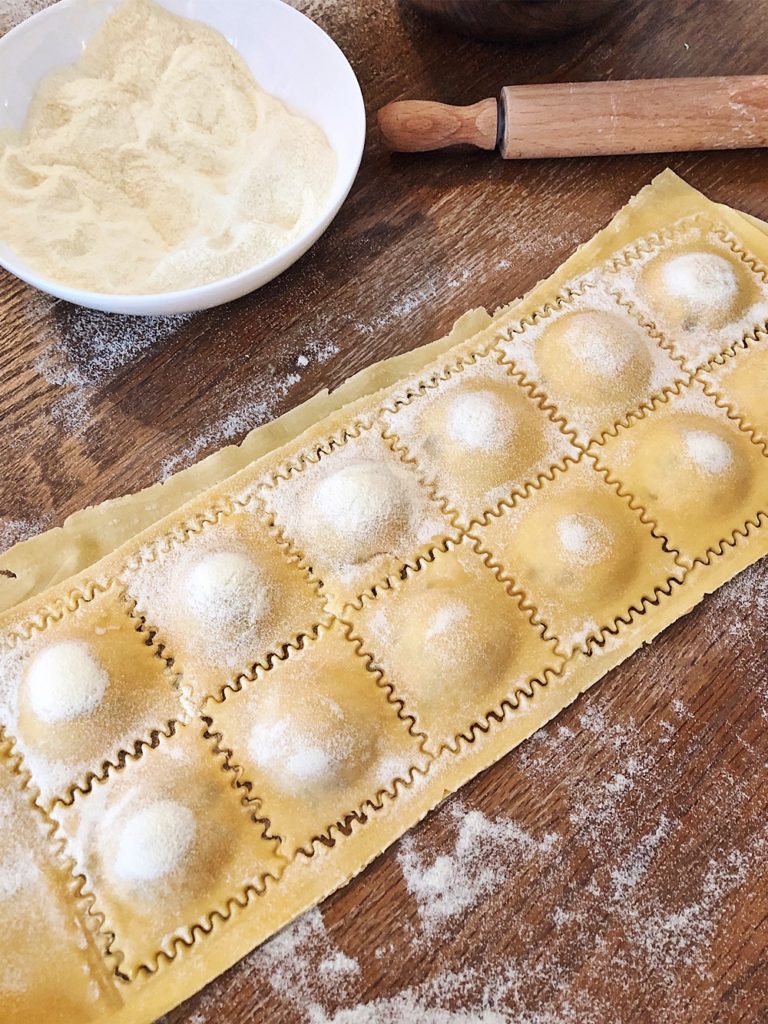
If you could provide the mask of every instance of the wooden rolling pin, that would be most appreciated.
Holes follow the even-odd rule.
[[[409,152],[433,150],[464,143],[490,150],[497,148],[505,159],[582,156],[760,147],[768,146],[768,75],[519,85],[504,87],[498,100],[488,98],[465,108],[418,100],[392,102],[377,112],[382,135],[392,150]]]

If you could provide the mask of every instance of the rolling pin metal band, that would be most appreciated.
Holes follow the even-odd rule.
[[[768,76],[725,77],[541,84],[504,87],[498,104],[490,98],[463,108],[419,100],[394,102],[381,109],[378,115],[382,136],[393,150],[410,152],[432,150],[463,143],[489,150],[498,148],[504,158],[536,158],[759,147],[768,146]]]

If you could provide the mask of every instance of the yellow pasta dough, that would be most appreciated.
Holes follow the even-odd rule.
[[[178,1003],[302,910],[345,882],[450,792],[522,741],[613,667],[735,573],[768,552],[768,426],[765,403],[768,240],[750,220],[710,203],[669,174],[658,179],[553,275],[470,337],[375,393],[364,395],[202,492],[77,574],[6,610],[0,621],[0,902],[7,900],[9,926],[1,939],[0,996],[5,1021],[147,1023]]]
[[[625,250],[614,265],[612,279],[615,287],[627,296],[642,316],[650,320],[665,339],[672,352],[683,359],[687,368],[692,370],[701,366],[763,323],[768,315],[766,292],[767,273],[762,263],[745,251],[737,235],[724,224],[694,213],[676,224],[672,230],[665,226],[653,237]]]
[[[714,397],[718,405],[725,409],[730,417],[740,421],[746,430],[752,433],[753,439],[765,448],[768,443],[768,360],[768,334],[759,332],[712,361],[707,369],[699,374],[707,394]]]
[[[184,532],[169,544],[156,544],[141,551],[140,556],[127,567],[122,578],[128,599],[135,603],[135,610],[173,654],[174,667],[181,675],[183,689],[193,703],[219,692],[257,664],[266,665],[270,655],[296,640],[303,630],[326,618],[323,604],[307,574],[298,572],[264,526],[264,518],[256,502],[240,502],[227,516],[222,516],[213,530],[210,524],[200,530]]]
[[[414,713],[417,727],[426,733],[429,749],[436,754],[445,746],[456,748],[458,735],[470,728],[477,708],[501,714],[502,703],[530,689],[531,679],[561,665],[553,639],[544,639],[544,627],[533,622],[531,612],[521,607],[521,599],[487,568],[468,537],[462,543],[436,555],[433,561],[423,563],[402,585],[395,584],[373,600],[367,598],[360,610],[348,613],[354,633],[410,712]]]
[[[698,380],[693,380],[687,389],[669,397],[660,406],[664,415],[647,415],[591,450],[600,466],[606,468],[609,477],[621,481],[620,486],[658,527],[688,565],[698,558],[704,558],[736,530],[740,530],[768,498],[765,474],[765,452],[753,442],[748,433],[740,430],[705,392]]]
[[[520,384],[494,352],[481,356],[474,354],[458,359],[447,374],[418,391],[418,397],[407,403],[396,402],[382,417],[394,446],[403,453],[406,459],[430,470],[429,484],[449,514],[463,526],[484,513],[513,491],[521,492],[553,467],[579,457],[574,437],[550,403]]]
[[[141,622],[132,617],[115,584],[104,591],[96,591],[89,600],[79,598],[73,611],[53,616],[44,630],[31,629],[0,650],[0,705],[7,726],[34,777],[45,805],[68,798],[73,787],[87,788],[93,778],[103,775],[107,764],[115,764],[121,752],[150,741],[153,734],[169,732],[172,722],[183,719],[186,713],[177,675],[158,653]]]
[[[424,766],[423,740],[395,703],[391,703],[377,673],[373,672],[348,640],[345,627],[337,621],[329,630],[321,626],[319,634],[264,673],[261,669],[240,691],[228,693],[220,707],[209,707],[212,727],[244,784],[258,797],[273,828],[290,854],[303,847],[310,852],[314,838],[331,835],[331,828],[341,826],[349,816],[363,812],[367,799],[376,802],[398,775],[405,779],[414,765]]]
[[[667,589],[671,578],[682,578],[682,570],[662,537],[655,536],[585,455],[579,463],[536,490],[525,501],[517,501],[470,532],[486,560],[532,603],[565,654],[571,654],[576,646],[583,647],[643,597],[652,597],[657,588]]]
[[[598,281],[590,280],[536,316],[531,324],[514,325],[507,342],[501,345],[503,360],[518,378],[544,393],[564,416],[580,443],[585,444],[592,438],[598,438],[632,413],[647,407],[652,398],[687,378],[684,367],[651,323],[638,316],[623,303],[621,293],[613,289],[611,277]]]
[[[173,957],[177,942],[190,943],[195,924],[209,929],[211,914],[228,915],[232,904],[246,903],[249,893],[263,891],[268,877],[278,878],[285,864],[276,838],[266,836],[266,823],[258,817],[258,807],[245,807],[233,784],[221,786],[221,758],[213,752],[213,741],[202,736],[202,722],[183,726],[137,760],[130,759],[122,770],[96,783],[89,794],[78,794],[71,806],[56,808],[54,812],[74,858],[76,871],[86,877],[88,890],[93,892],[96,912],[103,913],[116,934],[109,944],[109,956],[119,974],[132,978],[141,967],[155,968],[159,956]]]

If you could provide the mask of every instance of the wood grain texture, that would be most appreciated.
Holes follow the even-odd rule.
[[[523,157],[588,156],[762,147],[768,145],[768,76],[757,75],[565,83],[551,83],[504,87],[501,94],[506,120],[501,155],[509,160]]]
[[[377,119],[382,138],[393,152],[422,152],[464,144],[472,145],[485,150],[496,149],[498,130],[498,107],[496,98],[488,98],[467,106],[459,107],[428,100],[400,100],[386,105],[377,112]]]
[[[766,811],[768,807],[768,567],[763,563],[713,597],[598,685],[533,740],[482,775],[334,897],[302,925],[300,949],[292,953],[289,938],[248,958],[167,1018],[169,1024],[213,1024],[449,1020],[482,1024],[633,1024],[643,1022],[752,1024],[768,1020]],[[250,298],[185,320],[147,323],[88,313],[38,294],[0,273],[0,452],[3,530],[9,538],[60,521],[74,509],[148,484],[375,360],[439,337],[465,307],[505,303],[551,271],[666,163],[713,198],[768,218],[767,156],[759,151],[510,163],[480,152],[391,157],[380,144],[372,120],[360,178],[332,228],[296,266]],[[763,72],[766,57],[762,7],[731,0],[660,0],[622,4],[613,19],[569,40],[505,48],[475,43],[428,23],[393,0],[352,4],[302,0],[297,4],[332,34],[354,63],[370,112],[392,99],[427,95],[458,104],[493,96],[507,83]],[[484,826],[475,844],[485,876],[466,875],[466,904],[458,913],[440,913],[439,868],[466,868],[467,823]],[[430,911],[429,870],[440,856]],[[367,1017],[351,1007],[379,999]],[[428,1006],[444,1008],[443,1017],[427,1017]]]

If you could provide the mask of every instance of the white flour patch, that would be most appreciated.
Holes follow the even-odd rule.
[[[29,664],[27,672],[27,684],[30,707],[40,721],[51,725],[89,716],[100,706],[110,682],[109,675],[94,655],[92,646],[79,640],[66,640],[50,643],[37,652]]]
[[[289,1001],[302,1008],[308,1008],[344,997],[350,982],[359,973],[359,964],[336,946],[331,940],[325,928],[320,910],[314,907],[281,931],[248,957],[248,968],[265,978],[273,989]]]
[[[508,407],[497,394],[492,391],[479,388],[474,388],[454,395],[448,407],[447,426],[448,433],[452,439],[470,451],[492,452],[501,450],[511,441],[515,431],[515,423]]]
[[[306,346],[303,356],[310,362],[324,363],[340,352],[339,346],[333,342],[327,341],[312,340]]]
[[[608,780],[597,782],[586,790],[582,800],[570,813],[570,820],[580,840],[597,851],[606,843],[617,843],[629,833],[629,823],[622,817],[621,810],[626,797],[636,784],[647,776],[653,765],[653,753],[643,745],[636,724],[630,719],[626,725],[612,722],[597,705],[593,704],[584,711],[579,720],[581,727],[594,735],[601,746],[612,748],[614,771]]]
[[[631,362],[637,351],[637,346],[628,343],[632,338],[632,334],[618,335],[611,332],[605,325],[599,333],[594,329],[588,333],[584,331],[572,331],[575,337],[572,343],[574,354],[584,365],[587,371],[603,377],[610,377],[620,374]]]
[[[668,837],[672,828],[672,824],[666,816],[662,815],[657,826],[653,831],[642,838],[626,859],[622,865],[611,870],[611,899],[615,901],[624,900],[648,872],[656,851]]]
[[[184,1024],[208,1024],[212,1021],[228,1019],[227,1008],[231,1006],[233,986],[237,993],[246,993],[249,1004],[254,1003],[254,994],[270,989],[292,1008],[290,1020],[305,1022],[322,1019],[325,1011],[349,999],[360,970],[358,962],[343,952],[329,937],[319,908],[312,908],[283,929],[242,960],[238,970],[227,983],[215,982],[198,997],[195,1010],[184,1017]],[[162,1018],[157,1024],[169,1024],[170,1018]]]
[[[59,352],[65,351],[67,358],[77,364],[73,373],[79,382],[95,385],[105,382],[118,370],[134,362],[152,347],[171,338],[192,319],[193,314],[184,314],[146,317],[140,316],[121,316],[78,307],[70,307],[62,319],[62,334],[55,346]]]
[[[721,862],[710,860],[697,900],[674,909],[667,907],[652,908],[644,914],[635,913],[628,935],[630,946],[642,954],[647,964],[666,985],[674,985],[681,970],[692,969],[704,980],[709,976],[705,955],[718,923],[727,910],[727,899],[745,882],[753,851],[732,850]]]
[[[438,932],[445,922],[474,906],[487,894],[506,881],[514,866],[533,860],[553,846],[557,837],[550,833],[537,840],[511,820],[503,818],[490,819],[478,810],[467,810],[461,802],[455,800],[450,807],[450,814],[458,826],[453,852],[434,857],[428,852],[418,851],[415,837],[407,836],[401,841],[398,858],[408,890],[415,897],[423,930],[429,936]]]
[[[707,598],[705,623],[708,641],[716,644],[724,635],[744,646],[757,647],[757,641],[763,637],[768,629],[768,559],[765,558],[746,569]]]
[[[51,515],[45,515],[34,519],[27,518],[7,519],[0,519],[0,554],[17,544],[44,531],[50,524]]]
[[[251,956],[251,967],[265,966],[269,968],[273,985],[278,991],[287,991],[307,981],[309,966],[305,959],[310,950],[318,968],[325,966],[324,973],[332,973],[331,968],[332,963],[340,964],[342,974],[347,975],[358,970],[357,962],[346,956],[340,962],[338,958],[339,950],[331,943],[325,928],[320,910],[314,907],[278,933]]]
[[[262,425],[272,419],[279,402],[300,380],[300,375],[294,372],[272,385],[269,396],[263,399],[245,401],[237,406],[216,423],[206,428],[179,452],[167,458],[161,463],[160,480],[164,481],[178,470],[195,462],[203,452],[209,449],[217,449],[236,439],[240,441],[253,429]]]
[[[712,310],[719,310],[732,304],[738,295],[739,283],[735,271],[727,259],[715,253],[707,252],[688,252],[670,259],[663,267],[662,278],[669,295],[690,306]]]
[[[613,539],[610,530],[602,520],[593,515],[585,513],[571,513],[560,518],[557,524],[558,538],[561,546],[574,561],[585,565],[596,564],[606,559],[611,550]]]
[[[122,829],[113,869],[119,877],[133,881],[153,882],[173,874],[183,863],[197,835],[198,827],[194,812],[184,804],[171,800],[158,800],[140,808],[125,823]]]
[[[685,433],[684,444],[687,456],[697,468],[710,475],[716,476],[724,473],[734,464],[733,451],[729,443],[715,434],[705,430],[690,430]]]
[[[0,35],[4,34],[18,24],[50,5],[54,0],[3,0],[0,4]]]
[[[444,604],[434,612],[427,621],[424,635],[426,640],[433,641],[455,634],[458,629],[465,628],[472,621],[473,613],[469,605],[458,599],[446,600]]]
[[[52,339],[35,361],[35,370],[55,392],[51,407],[52,415],[69,435],[80,436],[91,423],[90,407],[99,392],[122,369],[137,362],[142,356],[156,345],[170,340],[191,318],[192,314],[153,317],[121,316],[60,303],[53,314],[53,305],[49,305],[45,332]]]
[[[467,267],[451,276],[447,277],[443,274],[435,272],[424,281],[420,287],[394,299],[386,311],[376,315],[365,323],[358,321],[353,325],[356,332],[363,335],[372,335],[408,317],[420,309],[431,300],[442,299],[446,293],[460,288],[466,285],[472,277],[472,269]]]
[[[680,698],[673,698],[670,703],[670,706],[675,714],[680,718],[690,717],[690,713],[685,704]]]

